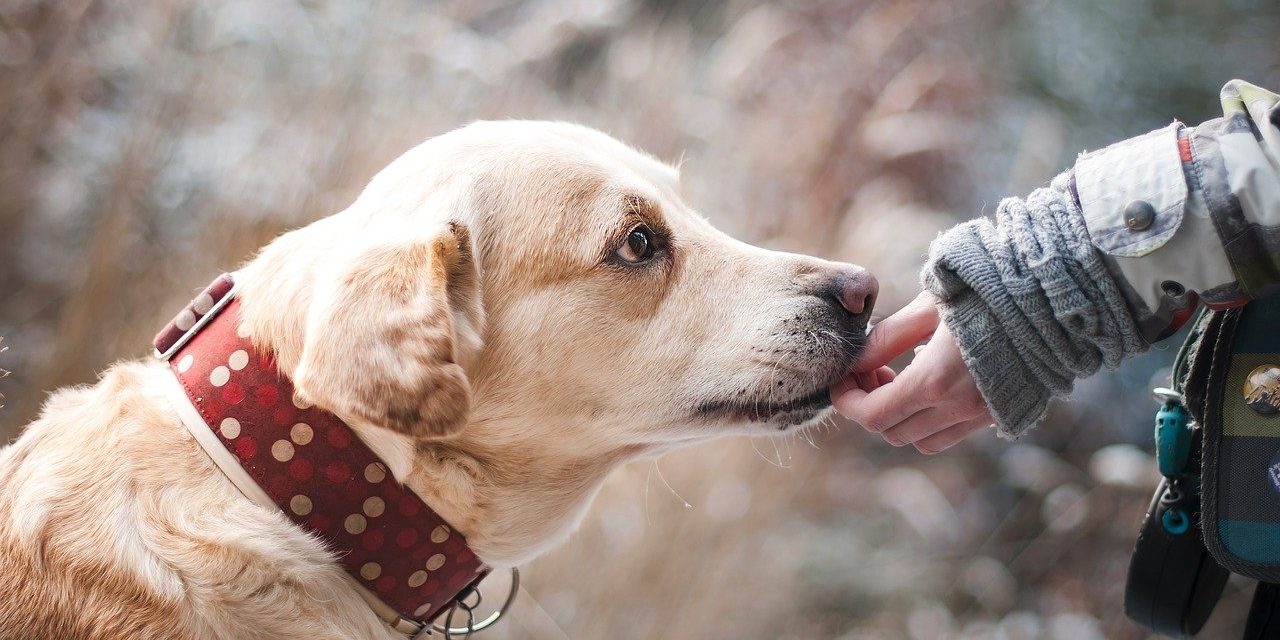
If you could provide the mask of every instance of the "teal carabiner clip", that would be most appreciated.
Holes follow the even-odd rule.
[[[1187,473],[1193,441],[1194,429],[1191,425],[1190,415],[1183,403],[1183,396],[1176,391],[1166,388],[1155,388],[1152,393],[1162,403],[1156,414],[1155,431],[1156,454],[1159,471],[1162,475],[1172,480],[1181,477]]]

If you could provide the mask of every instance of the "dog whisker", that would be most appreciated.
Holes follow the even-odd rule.
[[[773,466],[782,468],[778,461],[768,457],[764,452],[760,451],[756,444],[758,439],[756,438],[750,438],[751,445],[756,454],[763,460]],[[770,440],[775,439],[771,437]]]
[[[658,476],[671,494],[673,496],[682,503],[686,509],[692,509],[693,505],[683,498],[670,484],[665,477],[658,463],[658,459],[653,459],[653,468],[657,470]]]

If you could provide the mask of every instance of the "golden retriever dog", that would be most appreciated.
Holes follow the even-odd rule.
[[[561,122],[480,122],[429,140],[381,170],[350,208],[275,239],[238,271],[241,329],[292,381],[299,397],[342,418],[393,474],[465,537],[474,554],[494,569],[520,565],[567,539],[610,471],[631,460],[730,434],[779,434],[814,424],[830,411],[828,388],[846,372],[860,350],[876,291],[875,279],[856,266],[758,248],[727,237],[681,200],[678,171],[597,131]],[[175,376],[165,363],[151,360],[113,364],[95,385],[56,391],[20,438],[0,452],[0,637],[12,638],[404,638],[359,598],[327,547],[275,510],[245,499],[183,426],[168,391]]]

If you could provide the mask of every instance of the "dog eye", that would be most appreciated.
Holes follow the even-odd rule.
[[[638,264],[644,262],[653,256],[655,248],[651,229],[641,224],[630,231],[621,247],[616,251],[616,255],[625,262],[632,264]]]

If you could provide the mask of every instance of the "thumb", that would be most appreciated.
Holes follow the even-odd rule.
[[[922,292],[905,307],[876,324],[868,335],[865,347],[853,366],[853,371],[869,371],[884,365],[932,335],[939,322],[935,296],[928,292]]]

